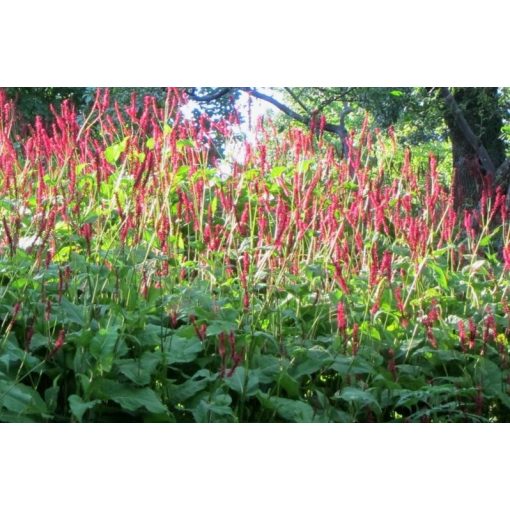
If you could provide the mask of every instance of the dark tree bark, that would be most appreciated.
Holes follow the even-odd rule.
[[[497,88],[457,88],[453,94],[442,88],[441,94],[445,102],[445,120],[447,124],[452,145],[452,149],[454,172],[453,178],[454,204],[457,209],[470,208],[476,207],[480,200],[484,186],[493,185],[496,179],[496,171],[505,160],[505,150],[500,136],[503,123],[498,105]]]

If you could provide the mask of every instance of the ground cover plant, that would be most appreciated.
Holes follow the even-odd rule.
[[[163,105],[146,96],[141,108],[111,104],[107,90],[98,92],[89,115],[80,123],[71,102],[64,101],[49,125],[37,119],[32,127],[19,129],[13,103],[0,94],[0,421],[329,422],[509,421],[510,415],[508,340],[510,333],[509,277],[510,245],[506,196],[488,181],[479,207],[462,211],[454,208],[450,169],[441,167],[433,153],[416,159],[392,134],[370,130],[368,121],[348,138],[348,153],[343,159],[325,138],[321,119],[309,129],[292,126],[281,132],[270,122],[259,121],[254,143],[244,142],[243,157],[226,168],[211,159],[212,145],[217,138],[234,139],[237,117],[218,120],[202,117],[198,123],[184,119],[178,108],[186,99],[180,90],[169,89]]]

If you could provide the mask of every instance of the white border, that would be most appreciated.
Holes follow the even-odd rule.
[[[500,426],[454,425],[390,425],[378,424],[334,425],[108,425],[40,425],[2,425],[0,476],[2,492],[2,508],[81,509],[110,509],[171,508],[189,510],[200,508],[230,510],[338,508],[361,509],[379,508],[425,510],[433,508],[501,508],[507,497],[507,471],[497,460],[509,458],[508,428]]]
[[[378,0],[292,2],[221,0],[184,2],[93,0],[81,3],[20,0],[2,3],[0,10],[0,86],[187,86],[191,85],[324,86],[413,86],[417,85],[510,86],[510,67],[507,60],[508,20],[501,2]],[[1,425],[0,430],[0,479],[2,508],[100,509],[105,508],[247,509],[374,508],[408,509],[501,507],[506,498],[506,469],[497,462],[508,458],[508,427],[468,425],[117,425]]]
[[[187,2],[152,0],[89,0],[80,4],[54,0],[19,0],[2,3],[0,27],[1,69],[0,86],[188,86],[192,85],[283,86],[385,86],[455,86],[510,85],[510,68],[507,64],[508,22],[503,3],[495,0],[457,2],[446,0],[429,0],[422,2],[407,0],[358,0],[354,1],[310,0],[243,2],[239,0],[195,0]]]

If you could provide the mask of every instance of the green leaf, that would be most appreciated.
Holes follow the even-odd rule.
[[[201,423],[213,421],[215,416],[224,417],[229,416],[229,417],[233,416],[233,412],[230,406],[232,400],[229,394],[216,392],[209,400],[202,399],[199,403],[192,411],[193,416],[196,422]]]
[[[238,393],[247,396],[252,396],[258,391],[259,379],[257,371],[251,370],[247,370],[243,367],[237,367],[231,377],[225,377],[224,382],[229,388]]]
[[[119,157],[120,157],[121,153],[119,146],[116,144],[105,149],[104,153],[106,161],[111,164],[115,164]]]
[[[0,408],[4,407],[8,410],[18,414],[35,414],[45,416],[48,412],[47,406],[39,394],[32,388],[21,383],[15,383],[9,380],[0,380]]]
[[[295,398],[299,398],[300,392],[300,386],[297,380],[290,376],[286,371],[282,371],[277,380],[277,384],[287,392],[288,396]]]
[[[320,348],[313,348],[308,350],[302,351],[297,353],[292,363],[292,365],[289,369],[289,374],[296,379],[298,379],[305,375],[311,375],[322,369],[324,369],[334,360],[328,352]]]
[[[381,339],[380,333],[378,329],[377,328],[366,321],[365,322],[361,323],[360,330],[360,331],[364,333],[368,336],[375,340],[380,341]]]
[[[341,355],[338,355],[335,359],[333,363],[330,368],[338,373],[343,376],[349,374],[368,374],[373,372],[373,367],[365,361],[361,359],[353,357],[349,357]]]
[[[273,167],[271,171],[270,172],[271,177],[273,178],[277,178],[281,176],[286,170],[286,167],[284,166],[276,166],[278,167]]]
[[[81,163],[77,165],[76,164],[75,171],[76,175],[80,175],[83,171],[89,164],[90,163]]]
[[[178,150],[182,150],[185,147],[194,147],[195,145],[193,140],[189,139],[182,139],[184,140],[179,140],[176,142],[176,146]]]
[[[299,400],[295,400],[279,397],[269,397],[269,404],[277,413],[280,416],[284,419],[290,422],[305,423],[309,423],[313,422],[314,414],[313,408],[308,404]]]
[[[197,379],[193,378],[188,380],[182,384],[178,385],[169,385],[169,399],[172,404],[182,403],[186,401],[194,396],[203,390],[207,387],[209,383],[209,379]]]
[[[257,370],[259,378],[259,382],[262,384],[272,384],[278,377],[278,375],[282,369],[282,360],[274,356],[266,355],[260,355],[253,358],[254,364],[258,367]]]
[[[449,287],[447,279],[444,271],[439,265],[432,261],[428,261],[428,266],[433,270],[435,274],[435,278],[440,287],[447,291]]]
[[[111,164],[115,164],[119,158],[121,154],[125,151],[128,138],[127,136],[122,142],[117,143],[110,146],[105,149],[104,154],[106,161]]]
[[[107,329],[100,329],[98,333],[90,340],[90,352],[96,359],[100,363],[103,370],[108,371],[111,369],[114,357],[114,352],[118,336],[117,327],[111,327]]]
[[[503,375],[502,371],[498,365],[492,361],[484,357],[480,357],[477,361],[477,365],[475,367],[475,378],[480,386],[482,387],[485,395],[498,398],[506,407],[510,409],[510,398],[506,392]]]
[[[95,400],[87,402],[84,402],[80,396],[76,395],[70,395],[68,400],[72,413],[79,422],[81,422],[85,413],[90,409],[91,409],[101,402],[100,400]]]
[[[237,327],[236,323],[220,320],[215,320],[210,323],[207,328],[207,336],[213,336],[223,332],[228,333],[231,331],[236,331]]]
[[[357,404],[363,406],[367,406],[376,407],[380,412],[380,407],[378,402],[372,394],[359,388],[350,386],[345,388],[341,391],[340,395],[335,397],[348,402]]]
[[[62,320],[62,322],[67,323],[74,323],[83,326],[85,325],[84,316],[85,307],[82,305],[76,305],[72,303],[63,296],[61,299],[60,307],[66,316]]]
[[[155,139],[152,137],[146,141],[146,147],[150,150],[154,149],[155,145]]]
[[[151,388],[137,388],[110,380],[105,379],[100,382],[97,393],[100,398],[114,401],[124,409],[130,411],[134,411],[143,408],[152,413],[162,413],[167,412],[167,408],[162,403],[157,394]]]
[[[152,375],[162,358],[160,353],[145,352],[139,359],[123,359],[115,361],[115,366],[123,375],[136,384],[141,386],[150,384]]]
[[[199,353],[203,350],[202,342],[197,338],[183,338],[175,335],[165,343],[165,351],[167,362],[170,366],[172,364],[187,363],[192,362],[197,358]]]
[[[171,333],[171,330],[162,327],[158,325],[152,324],[146,324],[141,331],[137,331],[135,335],[143,347],[150,348],[160,345],[162,337],[169,337]]]

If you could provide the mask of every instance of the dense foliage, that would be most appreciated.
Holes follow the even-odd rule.
[[[210,167],[210,141],[220,134],[228,142],[237,126],[224,120],[185,121],[179,112],[183,91],[169,89],[162,109],[148,96],[141,107],[111,105],[107,92],[96,96],[91,113],[80,123],[70,102],[64,102],[49,127],[38,119],[23,138],[16,137],[14,105],[0,95],[0,421],[295,421],[304,422],[395,421],[506,421],[510,418],[509,303],[510,237],[506,196],[488,185],[479,209],[459,214],[453,209],[449,162],[400,149],[394,133],[369,129],[368,122],[349,136],[349,159],[341,159],[319,130],[291,127],[280,134],[272,122],[259,122],[254,144],[244,143],[241,158]]]

